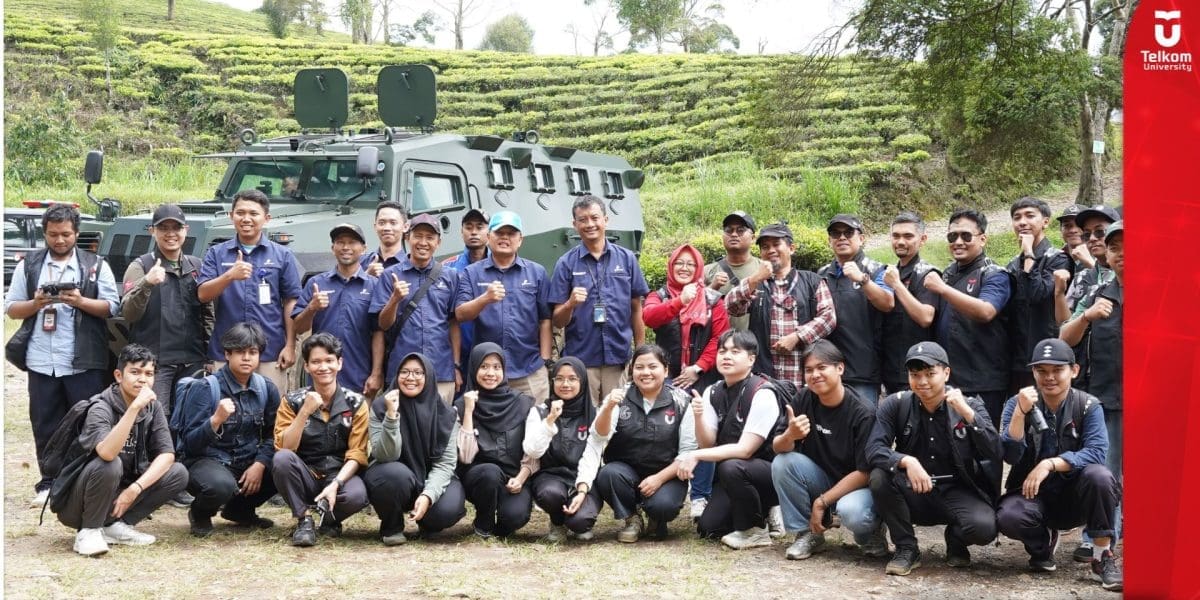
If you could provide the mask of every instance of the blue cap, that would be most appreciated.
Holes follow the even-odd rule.
[[[512,211],[499,211],[492,216],[489,223],[489,231],[495,231],[504,226],[509,226],[514,228],[519,231],[523,232],[523,225],[520,215]]]

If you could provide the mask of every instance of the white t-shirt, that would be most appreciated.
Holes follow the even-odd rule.
[[[752,399],[750,408],[743,431],[755,434],[765,439],[769,439],[779,416],[778,401],[773,391],[764,387],[758,390]],[[703,425],[709,430],[714,432],[718,431],[718,416],[710,401],[712,385],[705,392],[703,397],[704,405],[704,412],[702,416]]]

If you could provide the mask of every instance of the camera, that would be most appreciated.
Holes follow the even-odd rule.
[[[315,507],[319,517],[318,526],[324,526],[327,520],[331,523],[335,520],[332,513],[328,499],[323,498],[318,501]]]
[[[52,297],[60,296],[63,291],[69,291],[78,289],[77,283],[73,282],[60,282],[58,283],[50,283],[41,285],[40,289],[43,293]]]
[[[1036,433],[1042,433],[1046,431],[1050,428],[1046,421],[1042,412],[1039,407],[1035,405],[1027,415],[1028,418]]]

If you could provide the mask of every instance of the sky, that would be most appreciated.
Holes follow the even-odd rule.
[[[844,22],[851,8],[859,3],[854,0],[725,0],[725,16],[720,20],[731,27],[741,43],[739,53],[752,54],[759,52],[761,42],[766,53],[784,53],[804,50],[816,37]],[[482,0],[481,7],[468,20],[464,43],[467,48],[478,47],[488,24],[510,13],[517,13],[526,18],[534,31],[533,44],[536,54],[591,54],[590,32],[595,30],[595,24],[609,4],[603,0],[598,0],[593,7],[584,6],[583,0]],[[412,2],[397,0],[398,14],[392,22],[412,22],[424,10],[437,8],[431,0]],[[261,6],[261,0],[216,0],[248,11]],[[448,31],[439,32],[434,48],[453,48],[453,36]],[[572,24],[584,33],[578,41],[578,53],[574,38],[563,30]],[[616,39],[616,51],[627,47],[628,35],[619,35]],[[339,0],[324,0],[327,11],[335,15]],[[338,30],[344,29],[336,16],[331,16],[329,26]],[[610,16],[608,24],[616,20]]]

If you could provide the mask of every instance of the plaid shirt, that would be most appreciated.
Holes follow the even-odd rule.
[[[798,322],[795,311],[783,308],[783,299],[789,294],[790,278],[762,283],[759,288],[749,290],[745,279],[726,296],[727,313],[732,317],[747,314],[752,301],[765,287],[770,286],[773,300],[770,306],[770,325],[769,338],[772,345],[791,333],[797,333],[800,341],[791,353],[771,352],[776,379],[792,381],[801,386],[803,379],[802,375],[803,367],[799,357],[806,346],[829,335],[836,327],[837,321],[833,300],[825,281],[821,280],[815,292],[815,318],[805,323]]]

